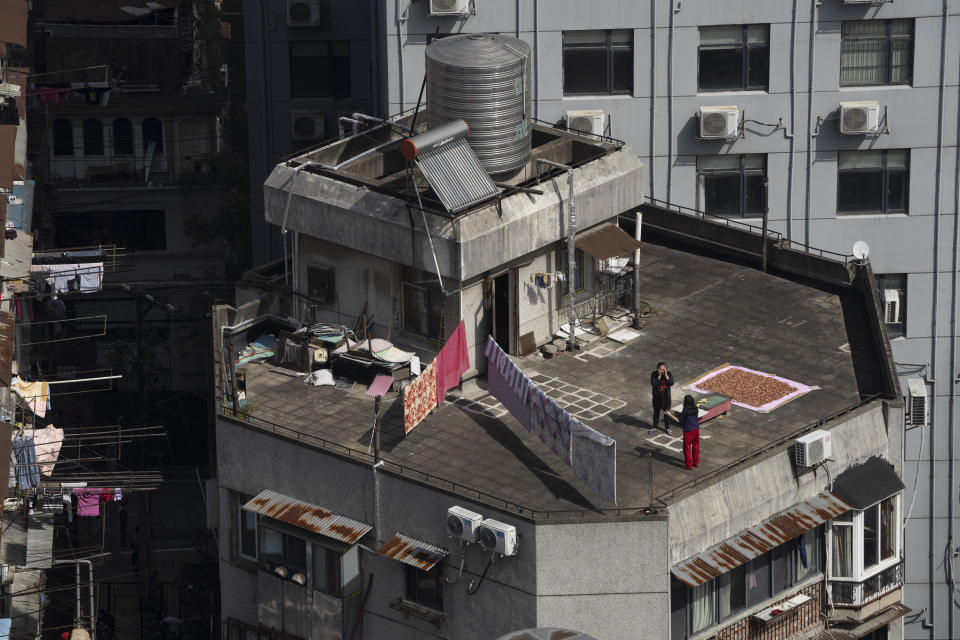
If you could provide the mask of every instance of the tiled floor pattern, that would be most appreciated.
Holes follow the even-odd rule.
[[[683,440],[682,433],[679,428],[675,431],[680,434],[678,436],[670,435],[662,432],[652,437],[645,438],[647,441],[661,448],[670,450],[678,453],[682,453]],[[700,434],[700,439],[710,439],[712,436]]]
[[[601,359],[609,356],[625,348],[628,344],[623,344],[613,341],[608,340],[590,348],[589,350],[582,351],[573,357],[583,362],[589,362],[596,359]]]
[[[581,420],[587,421],[596,419],[625,406],[626,402],[604,394],[566,383],[558,378],[535,373],[530,379],[545,393],[557,402],[559,406]],[[468,411],[495,418],[499,418],[507,414],[507,409],[492,396],[488,395],[475,400],[458,399],[453,402]]]

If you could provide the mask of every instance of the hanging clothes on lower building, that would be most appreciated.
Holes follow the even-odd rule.
[[[48,406],[49,384],[43,381],[29,382],[23,380],[19,378],[12,379],[12,386],[15,392],[27,405],[36,417],[44,417]]]
[[[35,488],[39,483],[41,478],[36,456],[33,437],[26,437],[18,436],[12,440],[12,449],[16,462],[15,471],[16,485],[18,489],[23,490]]]
[[[43,429],[25,430],[25,436],[32,436],[35,444],[36,456],[41,474],[47,477],[51,476],[60,453],[64,437],[64,430],[49,425]]]
[[[460,384],[461,375],[470,369],[469,357],[467,347],[464,322],[461,321],[439,352],[435,361],[437,369],[437,404],[443,403],[448,390]]]
[[[426,369],[405,388],[403,401],[405,434],[407,434],[425,418],[431,410],[437,407],[437,381],[435,363],[431,363]]]
[[[100,500],[102,489],[96,488],[73,489],[73,494],[77,499],[77,516],[100,516]]]
[[[535,386],[499,346],[492,337],[488,336],[485,352],[488,362],[487,376],[489,393],[499,400],[522,426],[530,432],[530,416],[529,393]]]

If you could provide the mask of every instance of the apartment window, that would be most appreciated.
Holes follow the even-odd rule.
[[[65,155],[70,156],[74,155],[73,125],[71,121],[66,119],[57,119],[52,122],[53,155]]]
[[[728,26],[700,27],[700,44],[698,52],[698,91],[704,92],[717,91],[767,90],[769,73],[769,25],[732,25]]]
[[[249,559],[255,561],[257,560],[257,514],[242,508],[245,501],[241,496],[239,501],[240,505],[237,510],[238,526],[238,551],[240,557]]]
[[[838,152],[838,214],[873,214],[906,213],[908,209],[909,173],[909,152],[905,150],[869,150],[859,151]]]
[[[432,284],[404,282],[402,286],[403,304],[403,324],[405,332],[435,340],[439,339],[440,335],[443,310],[443,293]]]
[[[350,69],[350,41],[297,41],[290,43],[289,58],[291,98],[329,97],[340,98],[350,97],[351,92]]]
[[[759,606],[775,598],[786,597],[801,583],[814,577],[822,571],[822,547],[823,527],[818,527],[799,536],[710,581],[693,588],[686,587],[673,577],[671,587],[671,640],[680,640],[697,634],[752,607]]]
[[[907,274],[878,274],[876,278],[878,290],[878,296],[881,307],[881,314],[886,325],[886,329],[889,339],[905,335],[905,324],[907,305]]]
[[[912,83],[913,38],[914,24],[912,18],[911,19],[843,21],[841,31],[841,49],[840,86],[902,85]]]
[[[599,30],[567,31],[563,32],[563,95],[598,95],[631,94],[633,89],[633,30],[623,29],[621,30]]]
[[[409,565],[404,565],[405,577],[405,585],[404,598],[409,601],[439,611],[443,610],[442,588],[443,584],[441,565],[438,564],[428,571],[424,571]]]
[[[728,155],[699,156],[697,160],[698,194],[700,208],[708,214],[725,217],[759,217],[763,214],[764,196],[763,182],[766,176],[766,156],[762,154]]]
[[[84,154],[85,156],[104,155],[104,143],[103,124],[99,119],[89,118],[84,120],[82,127]]]
[[[899,538],[897,528],[899,505],[899,493],[862,510],[852,510],[831,521],[831,532],[830,579],[862,581],[897,562],[899,558]]]
[[[341,582],[340,554],[335,550],[314,544],[312,548],[312,584],[314,589],[332,595],[339,595]]]
[[[145,152],[147,151],[150,143],[155,143],[155,154],[163,154],[163,137],[162,124],[160,120],[156,118],[146,118],[142,123],[142,136]]]
[[[273,571],[280,566],[287,570],[287,577],[291,576],[293,572],[307,570],[306,544],[304,540],[268,527],[260,526],[258,531],[259,551],[259,559],[261,567],[267,571]]]
[[[307,281],[308,295],[313,298],[322,303],[332,303],[335,299],[335,273],[334,268],[314,266],[307,266]]]
[[[113,152],[117,155],[132,155],[134,152],[134,137],[133,124],[129,119],[121,117],[114,120],[112,125],[113,131]]]

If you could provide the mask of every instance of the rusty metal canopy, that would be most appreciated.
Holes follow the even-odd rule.
[[[430,544],[397,533],[377,549],[377,553],[384,556],[418,568],[427,572],[448,554],[446,550]]]
[[[633,252],[641,247],[642,243],[631,236],[614,224],[607,224],[594,231],[590,231],[576,238],[576,247],[596,258],[602,260],[620,256]]]
[[[289,497],[271,490],[264,490],[241,507],[247,510],[314,533],[335,539],[348,544],[354,544],[373,528],[372,526],[334,513],[321,507]]]
[[[782,544],[851,509],[850,505],[827,491],[810,500],[793,506],[772,516],[756,526],[746,529],[735,536],[711,547],[705,551],[675,565],[671,570],[674,576],[688,586],[695,587],[717,577]]]

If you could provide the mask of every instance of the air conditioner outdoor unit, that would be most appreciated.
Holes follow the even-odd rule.
[[[450,534],[459,537],[465,541],[471,543],[476,542],[480,526],[483,521],[482,515],[459,506],[453,506],[448,509],[447,516],[447,529]]]
[[[929,422],[929,408],[927,400],[927,391],[925,382],[921,379],[915,378],[910,378],[908,382],[907,423],[912,426],[926,426]]]
[[[900,322],[900,302],[899,291],[896,289],[885,289],[883,293],[884,295],[884,321],[888,324],[895,324]]]
[[[605,114],[603,110],[571,110],[566,112],[566,117],[567,129],[600,136],[604,136],[605,120]]]
[[[852,135],[872,133],[878,133],[880,126],[880,104],[875,101],[858,101],[856,102],[841,102],[839,116],[840,133],[844,135]]]
[[[832,445],[830,432],[823,430],[818,430],[806,435],[800,437],[795,440],[794,449],[794,461],[799,466],[808,467],[812,467],[821,463],[831,457],[832,453]]]
[[[882,4],[886,0],[841,0],[841,4],[862,5]]]
[[[292,112],[291,117],[292,139],[295,141],[313,141],[325,139],[325,114],[314,112]]]
[[[698,134],[700,139],[711,140],[736,138],[739,131],[739,110],[737,106],[701,106],[699,114]]]
[[[511,556],[516,554],[517,550],[517,537],[515,527],[492,519],[485,519],[480,526],[478,536],[479,541],[484,548],[502,555]]]
[[[292,27],[307,27],[320,25],[321,19],[321,0],[287,0],[287,26]]]
[[[471,13],[471,0],[428,0],[428,7],[427,11],[428,15],[437,16],[446,16],[467,15]]]

